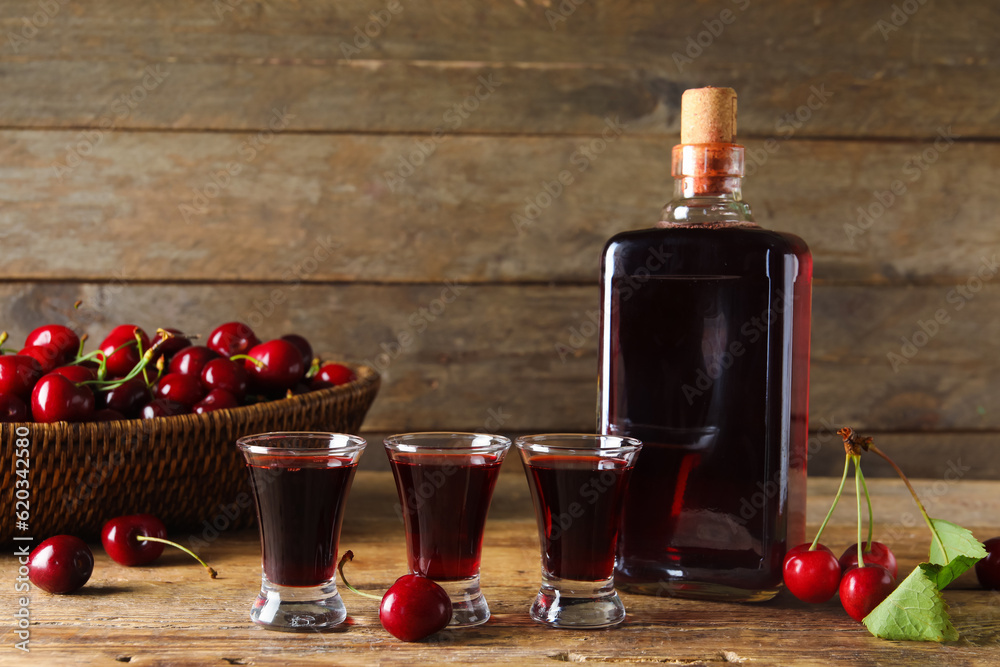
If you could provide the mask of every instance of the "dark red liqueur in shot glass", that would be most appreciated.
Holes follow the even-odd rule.
[[[438,581],[465,579],[475,576],[479,572],[483,534],[491,497],[501,468],[501,458],[494,454],[478,455],[474,461],[464,454],[414,454],[400,453],[391,464],[402,502],[402,510],[409,517],[405,525],[410,570]]]
[[[594,457],[569,457],[555,455],[533,457],[527,466],[531,481],[530,486],[536,509],[542,552],[542,567],[548,575],[562,579],[585,581],[601,581],[611,577],[614,567],[615,545],[628,473],[632,470],[624,459],[602,459]]]
[[[299,459],[291,460],[275,457],[264,465],[249,465],[255,498],[261,510],[260,525],[264,573],[270,582],[283,586],[314,586],[334,578],[336,569],[338,544],[343,517],[343,506],[358,465],[341,459],[322,460],[323,467],[301,467],[311,462]]]

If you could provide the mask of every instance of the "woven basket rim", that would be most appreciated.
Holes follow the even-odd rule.
[[[314,403],[342,394],[346,395],[380,384],[380,374],[373,368],[366,365],[340,361],[332,361],[348,367],[354,371],[356,378],[350,382],[332,387],[312,391],[283,398],[229,408],[225,408],[200,414],[192,413],[158,417],[150,419],[138,418],[85,422],[9,422],[2,425],[15,430],[21,427],[28,427],[34,431],[50,429],[63,430],[68,427],[85,426],[96,428],[122,428],[133,427],[138,424],[161,423],[184,420],[207,425],[214,419],[227,418],[233,415],[252,414],[257,411],[279,409]]]

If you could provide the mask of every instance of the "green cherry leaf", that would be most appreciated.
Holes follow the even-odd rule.
[[[983,544],[978,541],[969,530],[950,522],[944,520],[931,518],[930,520],[944,544],[947,553],[947,557],[942,552],[937,539],[931,541],[929,561],[934,564],[952,566],[958,561],[969,563],[951,578],[940,584],[941,589],[979,560],[986,557],[987,553]]]
[[[940,642],[958,640],[959,634],[951,623],[947,612],[948,607],[941,594],[938,584],[945,566],[935,564],[921,563],[882,603],[863,619],[864,624],[872,634],[883,639],[898,640],[933,641]]]
[[[864,623],[872,634],[883,639],[929,641],[953,641],[958,639],[958,633],[951,623],[947,611],[948,607],[941,594],[941,590],[972,567],[976,562],[987,555],[984,546],[965,528],[944,520],[930,519],[951,560],[946,560],[937,539],[932,540],[930,555],[931,563],[922,563],[901,583],[899,587],[864,619]]]
[[[960,555],[946,565],[939,565],[940,569],[936,576],[936,580],[939,590],[943,590],[948,585],[968,570],[974,566],[979,559]]]

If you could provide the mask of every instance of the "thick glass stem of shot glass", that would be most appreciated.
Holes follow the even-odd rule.
[[[613,575],[602,581],[575,581],[551,576],[543,570],[542,585],[530,609],[530,617],[537,622],[557,628],[591,628],[595,629],[617,625],[625,619],[626,613],[625,608],[615,589]]]
[[[261,589],[252,606],[250,616],[252,621],[269,629],[293,632],[315,632],[332,630],[346,621],[347,611],[333,579],[317,586],[297,587],[287,587],[274,584],[267,579],[266,575],[262,575]]]

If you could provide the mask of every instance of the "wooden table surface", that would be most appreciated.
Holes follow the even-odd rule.
[[[845,615],[836,599],[824,605],[805,605],[784,593],[768,604],[710,603],[622,594],[629,615],[617,628],[594,631],[561,631],[538,626],[526,614],[539,582],[538,542],[526,482],[516,469],[509,469],[500,479],[485,536],[481,579],[493,614],[488,624],[475,628],[442,632],[418,644],[397,641],[379,626],[376,602],[340,588],[350,616],[340,632],[300,635],[266,631],[249,622],[248,613],[259,584],[259,545],[256,529],[223,533],[202,552],[220,574],[215,581],[182,553],[167,553],[152,567],[126,568],[113,564],[96,544],[94,574],[87,586],[71,596],[52,596],[37,590],[30,592],[30,655],[13,648],[16,639],[9,621],[17,563],[8,547],[0,560],[5,616],[1,635],[0,664],[202,664],[233,665],[290,664],[449,664],[492,663],[550,665],[556,662],[707,664],[791,664],[994,665],[1000,662],[1000,593],[980,591],[970,572],[945,593],[960,640],[949,644],[882,641]],[[361,472],[354,481],[340,547],[354,550],[353,584],[379,593],[406,569],[402,525],[392,510],[396,494],[388,472]],[[925,482],[915,483],[931,514],[970,527],[981,540],[1000,534],[1000,481]],[[893,480],[871,480],[879,526],[875,538],[891,542],[904,573],[926,557],[929,537],[901,483]],[[839,552],[855,539],[853,498],[847,498],[835,515],[826,543]],[[829,505],[837,480],[810,479],[809,524],[812,533]],[[172,535],[186,543],[189,534]]]

